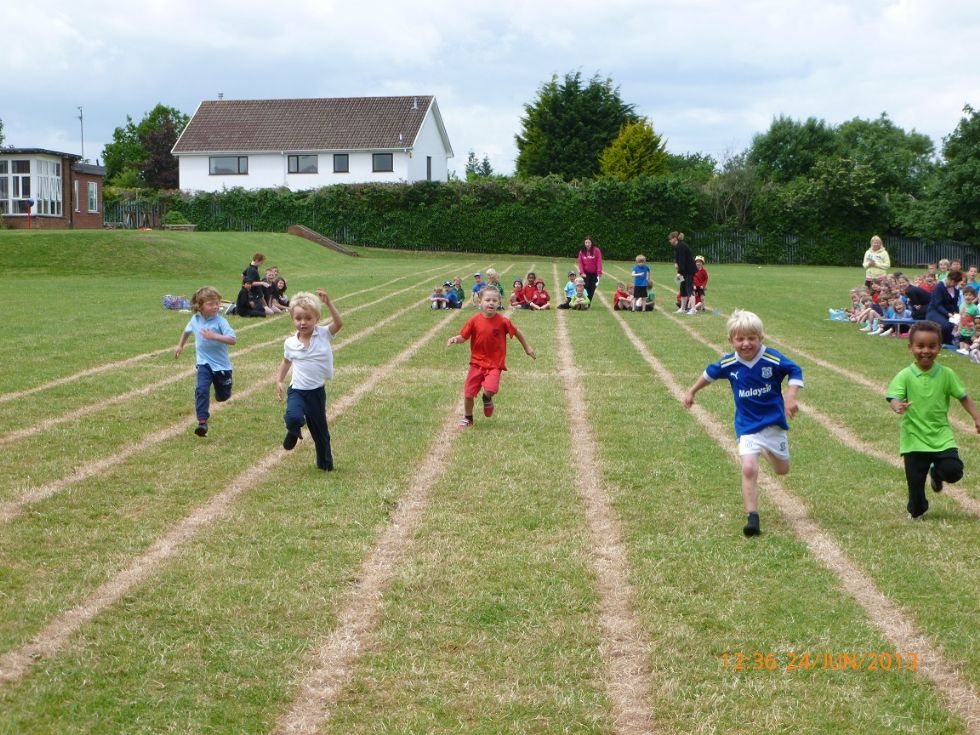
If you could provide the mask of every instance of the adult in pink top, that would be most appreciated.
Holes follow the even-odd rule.
[[[591,302],[599,279],[602,275],[602,257],[600,249],[594,243],[590,236],[585,238],[578,254],[578,268],[585,282],[585,290]]]

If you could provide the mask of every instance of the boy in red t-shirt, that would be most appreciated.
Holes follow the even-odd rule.
[[[507,318],[499,314],[500,296],[496,289],[484,288],[480,295],[480,312],[469,319],[458,334],[448,340],[448,347],[470,340],[471,344],[470,365],[464,387],[464,418],[457,424],[461,428],[473,426],[473,415],[474,399],[483,387],[483,410],[486,417],[491,417],[494,409],[493,398],[499,390],[501,372],[506,369],[507,336],[516,337],[527,355],[536,360],[535,351],[530,347],[521,331]]]

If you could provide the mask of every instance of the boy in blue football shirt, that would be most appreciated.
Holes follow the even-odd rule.
[[[761,319],[752,312],[736,310],[727,321],[728,338],[735,350],[709,366],[685,395],[684,404],[688,409],[693,405],[696,393],[721,377],[730,381],[736,406],[734,422],[741,464],[742,492],[748,519],[743,531],[747,537],[760,534],[757,500],[758,491],[759,455],[763,455],[779,476],[789,473],[788,428],[787,417],[792,418],[798,411],[797,392],[803,385],[802,369],[786,357],[762,344],[764,333]],[[787,376],[790,380],[784,398],[780,385]]]

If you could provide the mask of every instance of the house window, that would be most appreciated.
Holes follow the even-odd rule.
[[[248,156],[223,156],[221,157],[210,157],[210,175],[248,175]]]
[[[30,160],[12,160],[10,181],[11,187],[11,214],[27,214],[31,208],[28,201],[31,197],[31,179],[30,175],[31,165]]]
[[[36,160],[37,204],[37,213],[43,215],[62,216],[62,195],[61,162],[42,160]]]
[[[87,186],[88,188],[88,212],[92,213],[96,213],[99,211],[98,206],[98,187],[96,182],[88,182]]]
[[[349,154],[334,154],[333,159],[333,173],[349,173]]]
[[[393,153],[375,153],[373,156],[373,172],[393,172]]]
[[[426,160],[426,181],[432,181],[432,157],[427,155]]]
[[[8,174],[9,165],[7,160],[0,160],[0,214],[8,214],[10,211],[10,187]]]
[[[79,183],[77,179],[73,182],[74,190],[73,192],[74,196],[74,212],[80,212],[79,187]]]
[[[292,174],[316,174],[318,171],[318,155],[288,155],[288,172]]]

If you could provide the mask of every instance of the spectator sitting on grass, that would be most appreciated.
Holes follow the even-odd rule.
[[[513,290],[510,296],[510,307],[517,309],[523,309],[530,308],[525,292],[525,285],[521,279],[515,279],[513,283]],[[528,275],[533,276],[533,274]]]
[[[576,278],[575,283],[575,292],[569,303],[569,308],[576,310],[586,310],[590,308],[590,300],[585,290],[585,280],[582,278]]]
[[[568,271],[568,280],[563,289],[564,297],[565,301],[557,306],[558,309],[567,309],[571,308],[571,301],[576,292],[575,280],[578,274],[574,271]]]
[[[544,282],[540,279],[535,282],[536,289],[529,304],[530,308],[534,310],[545,310],[550,309],[550,296],[545,288]]]
[[[976,332],[975,326],[980,310],[976,304],[977,292],[975,288],[968,286],[962,289],[964,303],[960,311],[960,318],[958,326],[959,352],[967,355]]]
[[[480,294],[487,284],[483,280],[482,273],[476,272],[474,275],[474,283],[471,288],[470,297],[470,305],[479,309],[480,303]]]
[[[444,295],[446,299],[448,308],[455,309],[459,309],[462,305],[462,301],[455,288],[453,282],[447,281],[443,283]]]
[[[942,331],[942,344],[954,344],[952,316],[959,313],[959,285],[964,277],[960,271],[950,271],[941,285],[938,285],[932,293],[930,302],[926,314],[926,318],[939,324]]]

